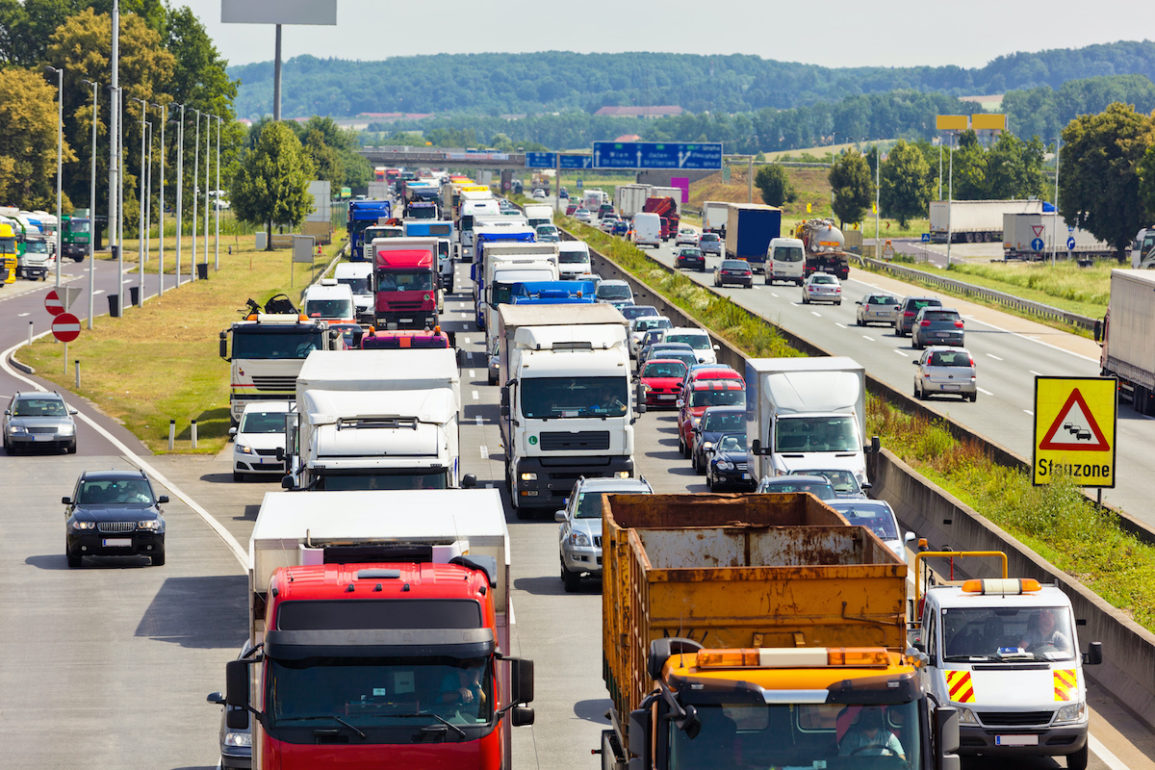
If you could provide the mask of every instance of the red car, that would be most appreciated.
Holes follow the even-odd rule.
[[[745,386],[743,376],[730,366],[719,364],[699,364],[689,368],[684,377],[678,392],[683,391],[694,382],[702,380],[735,380]]]
[[[686,363],[672,359],[654,359],[644,364],[639,376],[645,395],[646,406],[658,406],[675,407],[686,371]]]
[[[677,402],[679,409],[678,423],[679,449],[683,457],[689,458],[693,442],[693,431],[705,410],[711,406],[745,406],[745,386],[740,380],[700,380],[685,388]]]

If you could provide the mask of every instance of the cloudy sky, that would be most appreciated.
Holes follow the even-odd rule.
[[[476,0],[438,0],[434,2],[387,2],[383,0],[337,0],[337,26],[284,26],[283,58],[309,54],[317,57],[379,60],[393,55],[558,50],[585,52],[657,51],[705,54],[751,53],[766,58],[834,66],[982,65],[998,56],[1013,52],[1075,47],[1141,37],[1151,29],[1155,6],[1117,0],[1101,0],[1092,7],[1066,0],[1040,4],[987,0],[947,3],[924,0],[884,0],[880,3],[844,0],[777,2],[770,0],[667,0],[663,2],[563,3],[552,0],[483,3]],[[221,0],[174,0],[174,5],[187,4],[202,20],[224,57],[233,65],[273,59],[275,30],[269,25],[221,24]]]

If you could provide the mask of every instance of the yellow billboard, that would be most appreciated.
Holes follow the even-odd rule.
[[[968,115],[936,115],[936,129],[942,131],[948,130],[961,131],[965,131],[968,127]]]
[[[1032,466],[1032,480],[1035,485],[1052,483],[1060,474],[1070,476],[1079,487],[1115,487],[1115,459],[1117,384],[1115,378],[1068,378],[1039,376],[1035,380],[1034,434]]]
[[[971,117],[971,125],[974,130],[1006,130],[1006,114],[973,114]]]

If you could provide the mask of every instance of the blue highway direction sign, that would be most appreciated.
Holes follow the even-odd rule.
[[[564,154],[560,156],[560,169],[590,169],[594,167],[594,159],[592,155],[568,155]]]
[[[685,143],[669,142],[665,143],[639,142],[634,143],[596,142],[593,146],[594,168],[671,169],[716,170],[722,168],[722,143]]]
[[[525,152],[525,168],[554,168],[557,164],[557,154],[553,152]]]

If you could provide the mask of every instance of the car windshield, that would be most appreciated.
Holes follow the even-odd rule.
[[[943,660],[949,662],[1004,660],[1073,660],[1075,654],[1069,610],[1062,607],[1016,607],[1003,603],[996,607],[946,608],[942,610],[942,640]]]
[[[312,350],[321,349],[323,344],[322,331],[293,332],[261,331],[253,327],[251,330],[235,330],[233,336],[232,359],[305,359]]]
[[[433,274],[431,270],[408,271],[392,271],[378,270],[377,277],[378,291],[430,291],[433,287]]]
[[[632,293],[628,285],[603,282],[598,287],[596,291],[597,298],[614,300],[621,299],[628,299],[632,298]]]
[[[22,398],[15,401],[12,408],[12,417],[30,417],[43,416],[54,417],[67,415],[67,410],[62,400],[51,398]]]
[[[349,278],[337,278],[338,284],[349,286],[352,293],[356,295],[361,294],[361,295],[371,293],[370,280],[368,276],[363,277]]]
[[[588,253],[577,251],[561,251],[559,254],[559,264],[588,264],[590,260]]]
[[[304,311],[306,315],[312,318],[351,318],[353,315],[351,302],[347,299],[315,299],[306,301]]]
[[[971,356],[967,353],[962,351],[936,351],[929,356],[927,363],[931,366],[954,367],[970,367],[972,364]]]
[[[868,527],[883,540],[898,540],[898,533],[895,527],[894,517],[890,507],[880,503],[865,503],[847,507],[839,506],[839,510],[852,525]]]
[[[616,491],[602,491],[598,492],[580,493],[574,518],[587,519],[601,518],[602,512],[602,500],[605,494],[610,493],[616,493]]]
[[[528,419],[548,419],[582,417],[622,417],[627,413],[629,400],[628,385],[626,377],[533,377],[520,379],[522,415]]]
[[[691,406],[745,406],[745,391],[738,389],[704,389],[694,391],[691,396]]]
[[[107,504],[137,504],[148,505],[152,504],[153,499],[148,482],[144,478],[130,479],[90,480],[85,480],[80,485],[76,501],[78,505]]]
[[[765,482],[760,486],[758,491],[764,493],[810,493],[823,500],[833,499],[835,495],[833,489],[829,483],[789,481],[779,478]]]
[[[837,493],[859,493],[862,489],[851,471],[840,469],[807,471],[805,475],[819,475],[827,478]]]
[[[680,378],[684,377],[686,371],[686,367],[684,363],[671,361],[656,362],[648,363],[643,370],[642,378]]]
[[[665,334],[664,341],[672,343],[684,343],[696,350],[704,350],[710,348],[710,341],[708,336],[704,334],[688,333]]]
[[[285,412],[246,412],[237,433],[259,433],[271,434],[278,433],[283,433],[285,429]]]
[[[746,439],[745,435],[730,434],[721,437],[716,446],[718,453],[737,454],[746,452]]]
[[[734,412],[712,413],[705,414],[700,427],[704,431],[717,432],[738,430],[744,428],[745,422],[745,414],[742,412]]]

